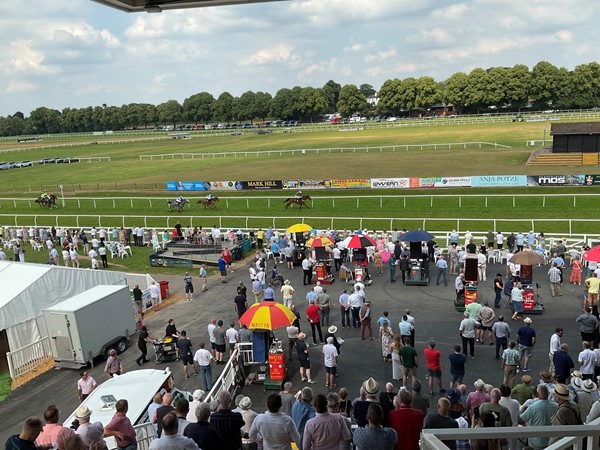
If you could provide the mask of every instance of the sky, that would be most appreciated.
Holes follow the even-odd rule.
[[[27,117],[33,109],[41,106],[56,109],[135,103],[159,104],[172,99],[182,102],[195,93],[207,91],[216,97],[225,90],[237,97],[248,90],[275,93],[281,88],[299,86],[322,87],[330,78],[341,84],[370,84],[377,90],[386,79],[429,76],[441,81],[458,71],[468,72],[474,68],[524,64],[531,68],[541,60],[571,69],[580,64],[598,60],[600,2],[585,0],[473,0],[469,1],[413,0],[293,0],[270,3],[164,11],[160,14],[125,13],[88,0],[12,0],[0,2],[0,117],[22,111]]]

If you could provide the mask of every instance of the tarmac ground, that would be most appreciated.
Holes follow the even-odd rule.
[[[435,279],[427,286],[404,286],[396,273],[396,283],[390,283],[388,270],[383,274],[375,274],[372,269],[373,284],[366,288],[366,295],[371,304],[374,340],[361,340],[359,330],[341,327],[338,298],[343,289],[353,289],[351,285],[338,280],[326,287],[332,301],[331,324],[338,327],[337,335],[344,340],[338,363],[337,389],[346,387],[351,398],[358,396],[361,383],[371,376],[379,381],[382,391],[386,382],[392,381],[391,363],[384,362],[376,322],[384,310],[388,310],[395,334],[404,310],[409,308],[416,321],[416,347],[419,357],[418,377],[423,383],[423,392],[427,394],[426,369],[423,351],[429,340],[434,339],[442,355],[442,372],[444,387],[448,388],[448,354],[452,352],[455,344],[461,344],[458,328],[463,316],[454,309],[454,275],[449,275],[448,286],[435,284]],[[225,327],[238,317],[233,308],[233,301],[239,281],[243,281],[249,291],[248,302],[253,303],[248,268],[253,259],[251,254],[245,260],[234,264],[234,271],[227,276],[228,283],[220,283],[218,275],[210,276],[207,292],[200,293],[200,282],[195,268],[194,299],[189,302],[182,300],[147,317],[146,322],[151,336],[161,338],[169,318],[173,318],[179,331],[186,330],[195,348],[202,339],[208,344],[207,326],[211,318],[222,319]],[[78,407],[76,383],[79,378],[79,371],[66,369],[52,369],[12,392],[6,400],[0,404],[0,417],[3,424],[0,431],[0,442],[4,442],[10,435],[18,433],[24,420],[31,415],[42,416],[46,406],[53,403],[62,411],[63,419]],[[551,298],[547,274],[548,267],[534,267],[534,282],[540,282],[539,298],[546,308],[543,314],[531,316],[537,335],[537,343],[530,364],[532,378],[537,382],[539,372],[548,368],[549,340],[556,326],[564,327],[563,342],[569,343],[571,356],[575,362],[581,349],[581,337],[575,320],[581,313],[583,287],[564,282],[562,297]],[[294,302],[302,315],[301,328],[308,334],[313,378],[318,382],[312,386],[316,393],[327,393],[321,345],[313,346],[309,326],[304,313],[307,304],[305,297],[310,286],[302,286],[302,268],[287,269],[285,264],[278,264],[278,271],[295,287]],[[468,360],[464,383],[471,389],[478,378],[498,387],[502,381],[502,369],[494,354],[495,346],[486,344],[475,344],[475,358]],[[171,368],[178,388],[191,391],[202,387],[199,375],[185,380],[180,362],[155,364],[152,345],[148,345],[150,362],[142,368]],[[494,301],[493,280],[496,272],[505,273],[505,265],[489,264],[487,270],[487,280],[479,283],[479,302],[488,301],[492,306]],[[253,401],[253,410],[260,412],[265,411],[267,394],[260,383],[242,389]],[[121,355],[126,372],[139,369],[134,360],[138,357],[137,334],[130,338],[130,347]],[[307,384],[300,381],[298,359],[294,356],[287,366],[287,381],[292,381],[294,392]],[[183,277],[157,275],[155,279],[169,281],[170,295],[183,298],[184,284]],[[506,306],[496,310],[496,315],[503,314],[511,329],[512,339],[523,322],[511,320],[512,311]],[[99,384],[107,379],[103,372],[104,362],[101,358],[89,372]],[[287,335],[284,328],[275,330],[275,336],[287,345]],[[217,378],[224,366],[213,366],[213,379]],[[434,410],[438,396],[436,387],[430,410]],[[276,300],[282,301],[280,292],[276,288]],[[400,382],[394,382],[395,391],[399,390]],[[431,272],[434,278],[436,270],[432,263]],[[568,267],[565,271],[565,282],[569,272]],[[273,263],[270,259],[268,273]]]

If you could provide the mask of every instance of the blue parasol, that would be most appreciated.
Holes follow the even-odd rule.
[[[399,240],[403,242],[419,242],[428,241],[435,238],[432,234],[426,231],[422,230],[411,230],[399,236]]]

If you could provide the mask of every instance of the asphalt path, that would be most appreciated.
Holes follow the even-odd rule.
[[[343,289],[350,289],[351,285],[338,280],[327,288],[332,300],[331,323],[338,327],[338,335],[344,340],[338,365],[337,390],[344,385],[352,398],[357,396],[361,383],[370,376],[379,381],[383,390],[386,381],[392,381],[391,364],[383,361],[380,342],[378,342],[376,321],[386,309],[394,325],[393,330],[398,333],[398,323],[405,309],[409,308],[416,321],[416,347],[419,357],[418,377],[424,384],[423,392],[427,392],[425,363],[422,351],[429,340],[434,339],[442,355],[444,386],[448,383],[448,354],[453,351],[453,345],[461,343],[458,328],[463,315],[455,311],[453,300],[455,296],[453,284],[454,276],[449,277],[449,287],[435,286],[435,278],[429,286],[405,286],[400,282],[390,283],[387,268],[384,275],[373,275],[374,283],[366,289],[367,298],[371,301],[375,341],[361,341],[359,331],[341,327],[339,309],[337,300]],[[207,292],[199,294],[200,282],[195,278],[196,295],[193,301],[177,303],[149,317],[146,322],[152,337],[162,337],[168,320],[173,317],[179,331],[185,330],[195,346],[201,339],[208,343],[207,326],[211,318],[222,319],[227,327],[229,322],[238,318],[233,309],[233,301],[238,283],[242,280],[251,292],[248,272],[251,257],[234,265],[234,272],[229,275],[227,284],[220,283],[217,275],[210,278]],[[48,371],[13,392],[0,405],[0,443],[19,431],[24,419],[32,415],[42,416],[45,406],[55,403],[65,419],[78,405],[76,383],[79,377],[78,370],[61,369]],[[582,343],[575,319],[581,314],[582,287],[564,283],[562,297],[551,298],[547,277],[547,267],[534,267],[534,277],[542,286],[539,292],[540,300],[545,306],[545,314],[531,316],[539,340],[530,363],[532,377],[537,381],[539,372],[548,367],[549,340],[556,326],[562,326],[565,330],[563,341],[569,343],[571,357],[576,361]],[[471,389],[475,380],[481,377],[485,382],[498,386],[502,381],[502,371],[494,356],[494,346],[490,346],[476,344],[475,359],[468,361],[464,382]],[[302,270],[298,267],[290,271],[281,263],[277,269],[295,288],[294,301],[302,315],[301,327],[308,333],[307,342],[311,342],[310,329],[304,315],[306,304],[305,296],[309,286],[302,286]],[[175,362],[156,364],[151,360],[144,368],[171,368],[178,388],[191,391],[201,387],[199,377],[184,378],[180,363]],[[322,348],[311,344],[310,352],[315,393],[326,393]],[[492,306],[494,297],[492,281],[498,271],[504,273],[505,267],[492,263],[487,270],[487,281],[480,283],[479,294],[481,302],[488,300]],[[253,410],[261,412],[266,409],[266,393],[261,384],[255,384],[242,391],[253,399]],[[130,347],[122,355],[126,371],[138,369],[135,360],[139,354],[136,335],[131,338]],[[288,363],[288,379],[296,390],[307,384],[300,382],[296,357]],[[157,275],[156,280],[169,280],[171,295],[182,295],[184,285],[183,278]],[[512,338],[523,322],[510,320],[511,310],[507,307],[496,310],[496,314],[503,314],[512,331]],[[103,371],[103,361],[99,360],[89,373],[100,383],[107,379]],[[285,329],[275,330],[276,337],[287,343]],[[213,366],[213,378],[217,378],[223,366]],[[435,406],[437,396],[432,398],[431,405]],[[281,294],[277,291],[276,299],[281,301]],[[149,344],[149,358],[154,355]],[[395,390],[400,387],[396,381]]]

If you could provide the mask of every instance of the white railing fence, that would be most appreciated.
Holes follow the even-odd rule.
[[[140,424],[133,427],[136,433],[137,450],[148,450],[151,442],[156,438],[155,430],[151,423],[147,422],[148,423]]]
[[[296,149],[249,150],[228,152],[176,153],[145,155],[139,155],[139,160],[150,159],[184,159],[228,157],[270,156],[293,156],[298,154],[317,153],[315,154],[348,153],[390,152],[414,150],[442,150],[476,148],[490,147],[491,148],[511,148],[511,146],[496,143],[484,142],[477,141],[476,142],[442,143],[410,144],[402,144],[383,146],[349,147],[316,148]]]
[[[421,450],[447,450],[447,446],[441,440],[496,439],[494,438],[509,439],[540,437],[554,438],[555,442],[549,445],[545,450],[559,450],[571,448],[575,450],[596,450],[599,444],[600,432],[600,419],[597,419],[589,424],[576,426],[553,426],[482,428],[454,429],[431,429],[423,430],[421,437]],[[584,446],[584,438],[587,438],[587,442]]]
[[[48,227],[53,226],[74,229],[90,227],[118,227],[141,226],[160,230],[165,229],[170,230],[177,222],[186,227],[209,227],[216,224],[220,229],[237,228],[244,230],[253,230],[270,227],[284,230],[295,222],[307,222],[319,229],[353,230],[366,228],[370,230],[423,229],[435,234],[443,234],[452,229],[463,232],[467,230],[479,233],[491,231],[514,232],[540,231],[549,234],[576,236],[595,238],[595,233],[582,233],[581,225],[586,224],[586,230],[592,225],[600,224],[600,219],[574,219],[562,218],[544,219],[482,218],[388,217],[330,217],[320,216],[301,218],[293,217],[235,216],[211,216],[115,215],[64,215],[0,214],[0,222],[7,227]]]
[[[33,343],[19,349],[6,353],[9,368],[9,372],[12,379],[34,370],[42,364],[53,358],[48,336],[41,339]]]
[[[233,397],[237,389],[236,379],[240,371],[243,364],[240,355],[239,349],[236,348],[227,362],[222,372],[205,398],[204,402],[209,403],[213,400],[216,400],[221,391],[228,391]]]

